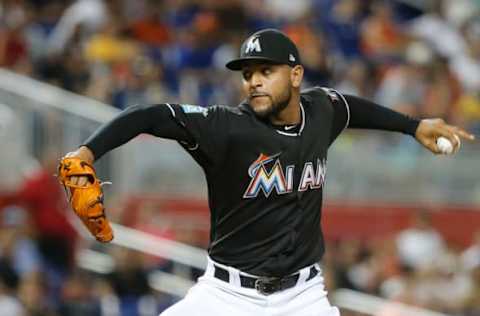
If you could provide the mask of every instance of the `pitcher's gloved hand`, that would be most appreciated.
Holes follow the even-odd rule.
[[[79,217],[94,237],[101,242],[110,242],[113,238],[113,232],[109,222],[105,215],[105,209],[103,203],[103,197],[102,182],[97,178],[94,167],[86,161],[76,157],[68,157],[68,155],[60,161],[58,168],[58,179],[64,186],[71,206],[74,211]],[[74,179],[83,178],[88,178],[87,182],[81,185],[72,180],[72,176]]]

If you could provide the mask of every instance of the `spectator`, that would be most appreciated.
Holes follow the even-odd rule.
[[[98,62],[110,64],[114,64],[118,62],[126,62],[134,58],[139,52],[139,48],[136,43],[122,33],[122,26],[121,21],[112,18],[104,24],[100,31],[87,40],[85,46],[85,55],[87,59],[92,62]]]
[[[155,302],[152,298],[152,291],[149,285],[148,280],[147,272],[143,265],[142,261],[143,257],[136,252],[126,249],[117,248],[114,253],[116,267],[114,271],[108,275],[108,279],[119,299],[120,309],[125,315],[138,316],[143,316],[142,310],[149,310],[148,315],[155,315],[159,312]]]
[[[28,213],[23,209],[15,205],[11,205],[4,208],[1,212],[0,248],[0,256],[1,260],[8,262],[16,272],[14,273],[21,278],[30,274],[42,272],[42,264],[41,257],[34,240],[28,235],[31,225],[29,221]]]
[[[18,193],[18,200],[30,212],[36,232],[39,249],[45,264],[45,269],[55,282],[54,288],[58,288],[62,282],[62,280],[73,264],[73,255],[77,234],[67,218],[65,196],[60,187],[54,175],[56,171],[57,162],[55,158],[46,155],[42,167],[31,174],[26,178]]]
[[[301,57],[304,70],[305,86],[319,85],[323,86],[327,86],[331,77],[329,61],[327,53],[327,47],[326,40],[322,34],[315,34],[314,30],[305,23],[299,23],[301,22],[288,26],[285,30],[288,35],[296,44],[301,52]]]
[[[408,228],[404,229],[397,237],[397,249],[399,257],[401,263],[409,267],[416,269],[427,269],[432,266],[433,263],[445,254],[445,248],[442,236],[438,233],[432,225],[430,215],[428,212],[420,210],[414,214],[412,225]]]
[[[146,15],[130,24],[130,28],[134,38],[147,45],[156,47],[160,47],[168,44],[171,39],[170,28],[164,21],[165,17],[164,15],[165,5],[156,1],[150,0],[147,4]]]
[[[92,280],[85,273],[75,272],[63,283],[61,294],[61,301],[59,309],[59,315],[62,316],[78,315],[101,316],[101,308],[99,302],[92,292],[91,287]]]
[[[411,35],[428,43],[442,56],[448,58],[453,58],[459,55],[465,55],[466,47],[465,41],[455,27],[449,23],[445,16],[445,10],[447,1],[443,0],[436,0],[431,2],[432,6],[428,13],[413,20],[408,27],[408,31]]]
[[[0,67],[8,67],[20,70],[23,64],[29,63],[28,58],[27,44],[24,34],[28,19],[28,13],[27,4],[23,1],[6,1],[2,11],[0,14]]]
[[[428,70],[433,59],[433,54],[430,48],[421,42],[416,42],[409,45],[405,54],[405,62],[388,69],[381,80],[376,93],[375,99],[379,103],[411,115],[419,115],[421,107],[424,101],[424,97],[427,89],[425,82]]]
[[[480,231],[477,231],[474,235],[472,245],[465,250],[462,254],[461,258],[463,266],[466,270],[471,270],[479,266],[480,266]]]
[[[423,103],[420,112],[420,116],[440,117],[450,121],[455,117],[456,108],[453,107],[458,101],[462,91],[460,84],[457,78],[450,70],[446,58],[439,57],[434,60],[429,69],[426,79],[427,83]]]
[[[282,21],[298,21],[305,17],[308,13],[312,6],[312,0],[298,0],[293,2],[289,0],[266,0],[266,6],[271,10],[271,14],[276,18]]]
[[[98,299],[100,310],[102,316],[114,316],[121,315],[119,298],[116,295],[113,288],[111,283],[104,278],[96,278],[93,280],[92,291],[92,295]]]
[[[48,56],[50,47],[49,46],[49,39],[64,11],[66,5],[66,1],[60,0],[54,0],[52,1],[30,1],[29,12],[30,19],[28,25],[26,26],[24,34],[27,45],[29,56],[35,64],[39,63]]]
[[[371,7],[372,14],[367,17],[362,26],[361,36],[362,50],[367,57],[378,62],[378,60],[387,62],[399,58],[402,54],[406,44],[406,39],[400,28],[397,25],[394,18],[391,5],[385,1],[380,0],[378,1],[374,1]]]
[[[323,26],[328,37],[328,41],[334,50],[340,54],[344,59],[352,59],[361,57],[360,42],[360,27],[362,19],[360,12],[360,5],[359,1],[351,0],[339,0],[341,1],[336,1],[330,13],[325,15],[325,22]],[[324,10],[329,7],[323,7]]]
[[[374,91],[374,82],[372,82],[371,78],[374,74],[371,67],[364,60],[359,59],[357,60],[353,60],[347,65],[345,69],[345,73],[342,77],[340,81],[336,86],[337,90],[345,94],[349,94],[371,99]]]
[[[451,64],[452,70],[459,79],[462,84],[463,89],[470,93],[474,93],[480,90],[480,19],[470,20],[463,28],[463,33],[466,43],[466,50],[464,54],[456,54],[451,60]]]
[[[64,50],[72,40],[76,32],[80,29],[81,37],[82,39],[87,37],[96,32],[104,26],[109,19],[109,14],[108,7],[103,0],[76,0],[67,8],[55,27],[49,39],[49,44],[50,52],[53,53],[58,54],[64,51]]]
[[[21,304],[15,295],[18,284],[18,277],[12,266],[8,263],[0,259],[0,310],[4,315],[15,316],[25,316],[25,311]]]
[[[48,279],[45,278],[45,275],[34,273],[22,278],[18,286],[18,298],[26,310],[28,315],[54,316],[54,307],[57,302],[58,304],[58,297],[52,296],[54,297],[49,296],[49,288]]]

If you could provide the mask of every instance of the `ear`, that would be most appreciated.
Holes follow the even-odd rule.
[[[301,85],[303,78],[304,70],[303,66],[299,65],[295,65],[291,70],[291,78],[292,86],[296,88],[299,88]]]

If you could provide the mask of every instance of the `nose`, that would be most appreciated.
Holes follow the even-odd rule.
[[[254,72],[251,77],[250,80],[250,84],[252,88],[261,87],[263,84],[262,77],[260,73],[258,72]]]

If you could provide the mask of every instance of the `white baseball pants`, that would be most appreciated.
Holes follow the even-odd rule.
[[[252,316],[341,316],[338,308],[331,306],[327,298],[320,267],[316,265],[319,272],[315,277],[307,281],[310,271],[310,266],[299,271],[300,275],[295,286],[269,295],[260,294],[256,289],[245,288],[240,286],[240,275],[252,276],[233,268],[216,263],[209,258],[205,274],[199,278],[197,284],[190,289],[185,298],[163,312],[160,316]],[[214,264],[221,267],[229,272],[229,283],[214,277]]]

